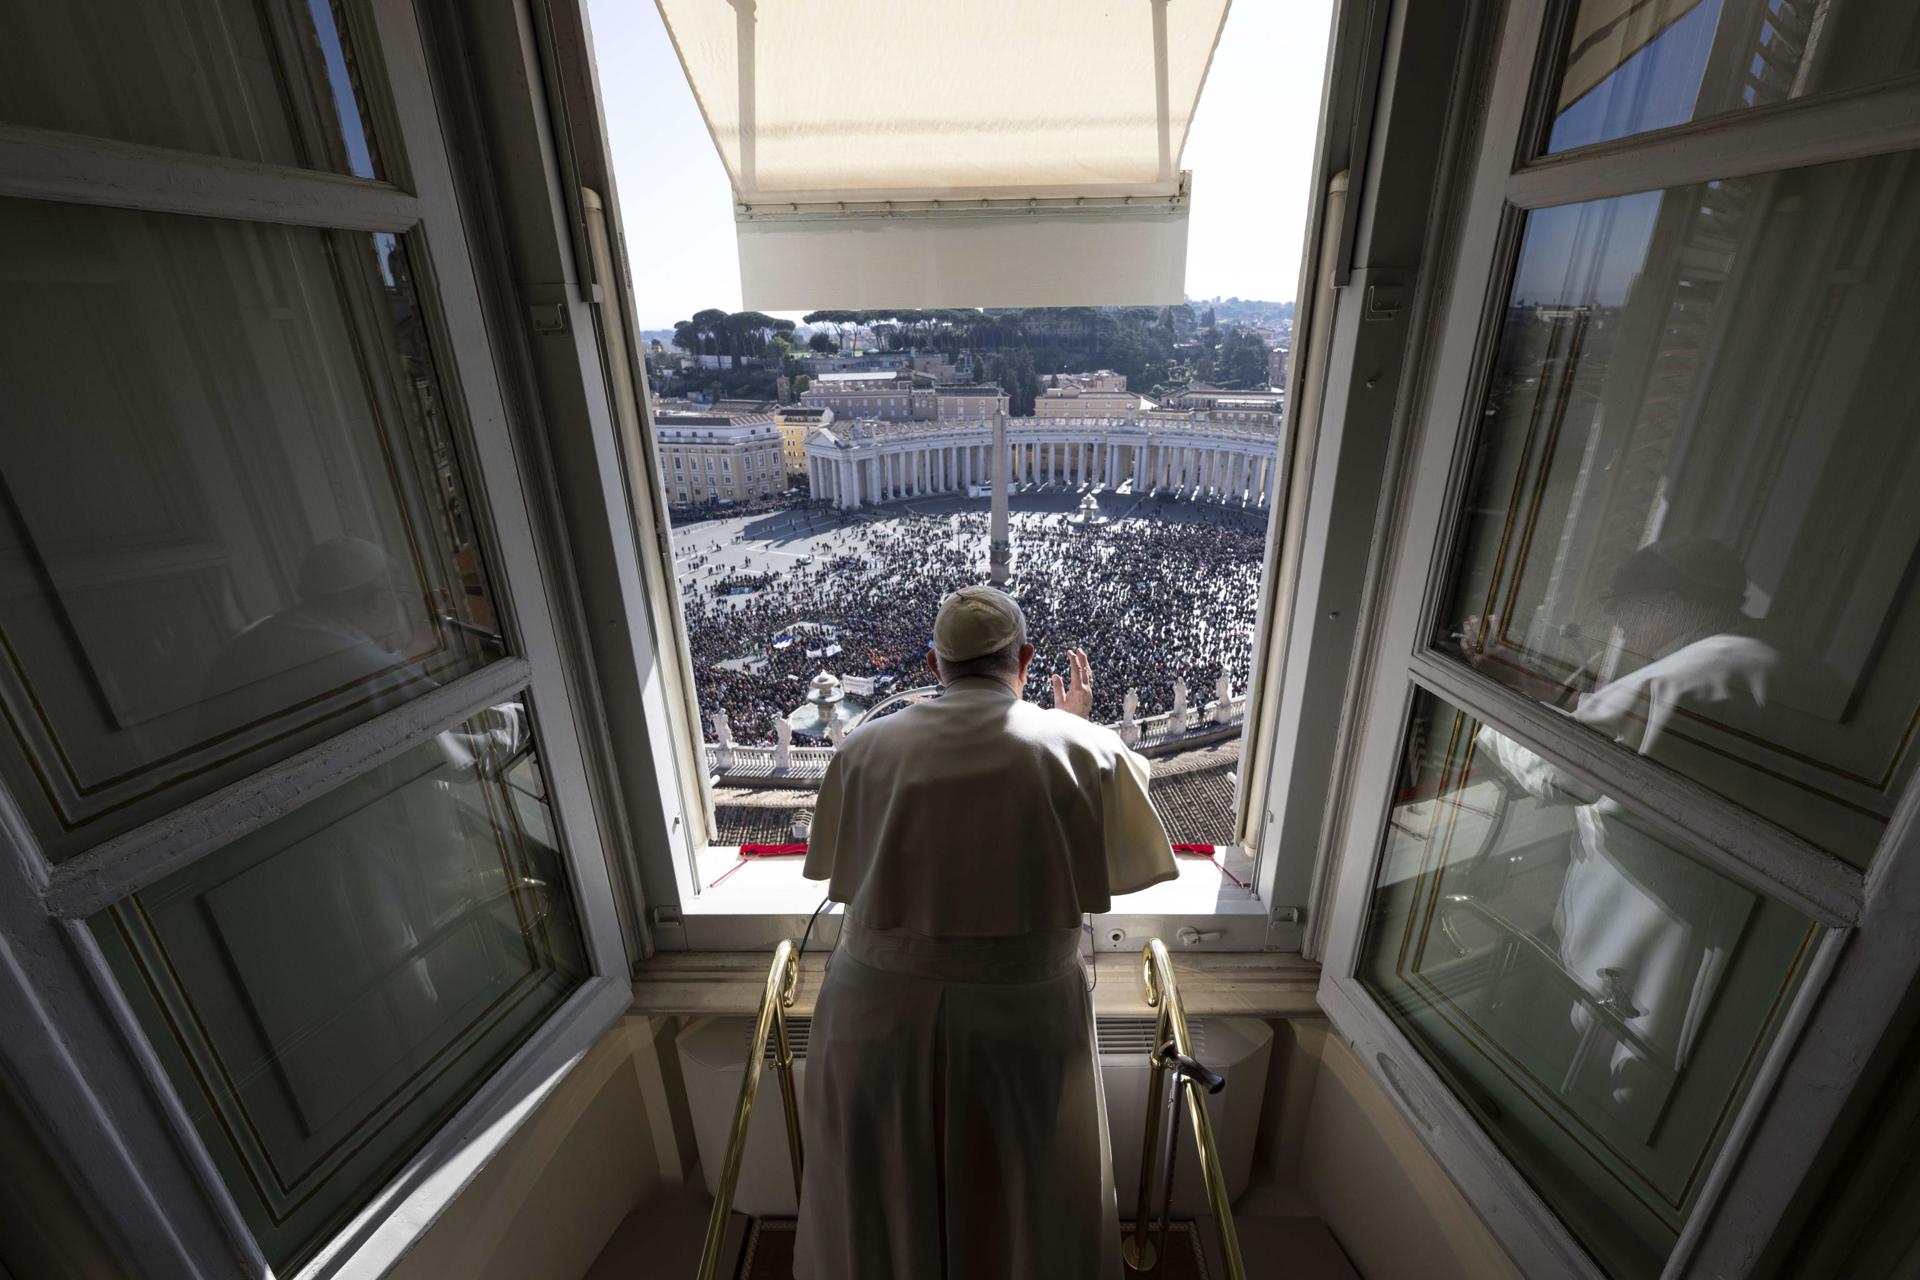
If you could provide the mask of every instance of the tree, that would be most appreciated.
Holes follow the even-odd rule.
[[[816,330],[808,340],[808,345],[811,350],[822,355],[827,355],[836,353],[841,349],[835,337],[822,330]]]
[[[717,308],[708,308],[695,313],[690,322],[702,339],[702,349],[705,354],[718,355],[723,354],[723,347],[729,336],[726,327],[727,313]]]
[[[1040,390],[1040,382],[1031,352],[1022,346],[1009,358],[997,363],[998,381],[1009,397],[1009,413],[1014,416],[1032,416]]]

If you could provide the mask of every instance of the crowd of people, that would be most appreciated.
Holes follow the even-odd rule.
[[[772,743],[777,722],[803,703],[808,680],[819,671],[874,679],[878,695],[931,682],[925,658],[934,615],[947,592],[988,577],[988,517],[984,512],[852,517],[818,510],[794,516],[793,534],[825,534],[828,551],[778,573],[751,595],[728,591],[738,575],[697,575],[719,542],[682,561],[686,625],[707,739],[714,740],[714,712],[724,710],[736,743]],[[1175,680],[1185,678],[1194,706],[1209,700],[1222,673],[1242,695],[1248,680],[1265,534],[1265,513],[1188,507],[1177,519],[1160,519],[1149,503],[1109,523],[1083,526],[1061,513],[1013,513],[1013,593],[1023,606],[1036,652],[1026,697],[1044,703],[1052,672],[1066,673],[1066,650],[1083,647],[1094,661],[1094,721],[1118,722],[1127,689],[1137,689],[1142,717],[1170,709]]]

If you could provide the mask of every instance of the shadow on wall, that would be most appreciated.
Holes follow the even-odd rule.
[[[648,1067],[653,1051],[653,1023],[630,1017],[604,1035],[387,1276],[392,1280],[435,1280],[455,1276],[476,1280],[580,1280],[624,1217],[662,1184],[662,1157],[654,1139],[670,1136],[653,1120],[659,1101],[649,1106]]]
[[[1273,1057],[1263,1115],[1261,1142],[1254,1153],[1258,1178],[1281,1199],[1269,1210],[1317,1216],[1328,1226],[1357,1270],[1371,1280],[1519,1280],[1520,1273],[1348,1045],[1322,1019],[1276,1021]]]

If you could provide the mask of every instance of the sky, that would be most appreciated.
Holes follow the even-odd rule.
[[[1186,292],[1192,298],[1236,296],[1286,302],[1296,293],[1332,0],[1239,0],[1231,6],[1180,165],[1193,173]],[[638,316],[644,329],[663,329],[705,307],[739,310],[741,299],[730,186],[656,8],[643,0],[589,0],[599,77],[632,266]]]

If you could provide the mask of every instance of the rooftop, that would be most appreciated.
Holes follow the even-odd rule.
[[[1193,748],[1153,759],[1149,793],[1173,842],[1224,845],[1232,840],[1236,809],[1234,774],[1239,762],[1238,736],[1226,742]],[[721,845],[790,843],[803,839],[794,832],[795,824],[810,825],[816,793],[812,788],[778,788],[718,785],[713,790],[715,813],[714,844]]]
[[[901,370],[872,369],[868,370],[837,372],[825,372],[814,375],[814,384],[824,384],[868,382],[879,382],[904,379],[910,376],[909,371]]]

